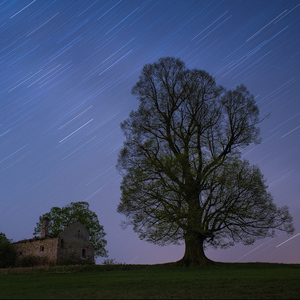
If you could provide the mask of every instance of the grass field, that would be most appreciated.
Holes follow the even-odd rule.
[[[224,263],[212,267],[196,268],[178,267],[170,265],[102,265],[28,268],[0,269],[0,299],[7,299],[300,299],[300,264],[236,263]]]

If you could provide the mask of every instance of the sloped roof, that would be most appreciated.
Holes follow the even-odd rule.
[[[13,244],[22,243],[28,242],[32,242],[40,240],[51,239],[57,238],[59,236],[46,236],[45,238],[41,238],[41,237],[36,236],[34,237],[29,239],[25,239],[15,242],[11,243]]]
[[[75,223],[79,223],[85,227],[86,229],[85,225],[78,220],[75,220],[66,227],[59,233],[55,235],[47,235],[47,236],[43,238],[38,236],[32,237],[34,238],[19,240],[21,241],[13,242],[12,244],[22,243],[29,242],[33,242],[38,240],[42,240],[49,239],[58,238],[59,234],[63,232],[69,228],[69,227],[74,226]]]

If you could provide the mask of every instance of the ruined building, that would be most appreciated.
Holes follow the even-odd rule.
[[[17,252],[19,258],[29,255],[39,256],[47,259],[51,264],[57,264],[62,261],[71,260],[75,262],[79,262],[94,263],[94,251],[93,247],[89,242],[89,233],[85,226],[80,221],[76,221],[71,224],[56,236],[54,237],[49,236],[48,231],[49,218],[44,218],[42,222],[42,227],[41,236],[19,241],[13,244]]]

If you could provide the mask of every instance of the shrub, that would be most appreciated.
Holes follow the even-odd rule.
[[[48,258],[44,257],[37,256],[33,255],[27,255],[22,257],[21,257],[17,260],[16,265],[18,267],[33,267],[38,266],[49,265],[49,261]]]
[[[65,259],[60,259],[57,264],[58,265],[64,266],[75,265],[91,265],[96,263],[92,262],[91,262],[87,260],[83,260],[72,258],[63,258]]]
[[[122,263],[118,262],[113,258],[114,259],[105,259],[102,264],[105,265],[122,265]],[[124,264],[125,266],[125,263]]]

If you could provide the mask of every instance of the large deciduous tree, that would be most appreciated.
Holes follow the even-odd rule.
[[[227,90],[217,85],[213,77],[205,71],[196,69],[189,70],[181,60],[169,57],[160,59],[156,63],[144,65],[138,82],[132,87],[132,93],[137,96],[140,102],[138,109],[131,112],[129,117],[121,125],[125,138],[124,146],[120,152],[117,166],[123,177],[121,185],[121,200],[118,206],[118,212],[125,214],[127,224],[131,224],[141,239],[160,245],[185,242],[185,253],[183,258],[176,263],[183,265],[205,265],[214,263],[205,256],[204,246],[226,247],[238,242],[251,245],[256,239],[274,235],[275,228],[292,234],[293,230],[292,218],[287,207],[278,208],[274,203],[272,196],[268,193],[264,178],[257,166],[252,166],[245,160],[241,159],[240,151],[251,143],[259,143],[259,110],[252,95],[248,91],[244,85],[237,86],[234,90]]]
[[[36,225],[36,227],[33,234],[40,234],[42,229],[42,221],[45,217],[49,219],[48,232],[50,236],[56,236],[73,222],[78,220],[85,226],[89,233],[91,245],[94,247],[94,251],[95,257],[99,256],[103,257],[107,257],[107,251],[105,248],[107,242],[104,238],[106,234],[102,225],[100,225],[97,215],[89,209],[89,203],[83,201],[79,202],[72,202],[68,205],[61,208],[57,207],[52,207],[50,212],[46,213],[39,217],[39,221]]]

